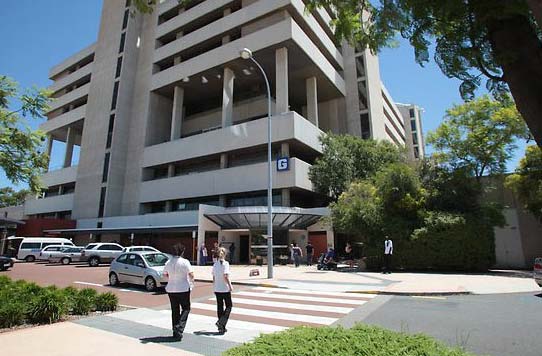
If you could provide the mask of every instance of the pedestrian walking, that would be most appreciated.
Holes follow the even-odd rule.
[[[297,247],[297,243],[293,243],[293,249],[292,247],[293,252],[293,256],[295,265],[295,267],[299,267],[302,256],[303,258],[302,250],[298,245]]]
[[[310,266],[312,266],[312,262],[313,258],[314,248],[310,241],[309,241],[306,246],[307,261],[307,265]]]
[[[218,256],[218,251],[220,247],[218,243],[219,242],[214,242],[212,252],[211,250],[211,254],[213,261],[213,263],[217,261],[216,260],[215,256]]]
[[[353,249],[350,242],[347,242],[345,248],[345,260],[348,261],[350,268],[353,267]]]
[[[294,252],[293,247],[294,247],[292,243],[289,245],[290,259],[291,263],[294,263]]]
[[[174,252],[173,256],[166,264],[164,268],[164,273],[168,278],[168,283],[166,287],[166,291],[170,300],[172,321],[173,338],[181,341],[190,310],[190,292],[193,287],[194,279],[193,269],[189,261],[183,257],[185,250],[185,246],[181,244],[177,244],[173,246]],[[182,313],[180,310],[182,307]]]
[[[384,269],[383,273],[391,274],[391,261],[393,253],[393,243],[391,239],[387,236],[386,235],[386,239],[384,243]]]
[[[205,266],[206,265],[208,256],[208,252],[206,248],[205,244],[202,243],[200,249],[200,264],[201,266]]]
[[[217,326],[219,333],[223,334],[227,331],[226,327],[232,308],[232,302],[231,293],[233,289],[230,278],[230,266],[228,261],[226,261],[226,248],[219,248],[217,254],[216,261],[213,266],[213,279],[214,291],[217,303],[217,314],[218,320],[215,325]]]

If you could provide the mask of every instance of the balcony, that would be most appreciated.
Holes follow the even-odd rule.
[[[41,130],[47,133],[73,124],[78,121],[84,119],[86,113],[86,109],[87,105],[85,104],[70,111],[50,119],[40,125],[40,130]]]
[[[146,147],[143,156],[143,167],[149,167],[215,154],[266,144],[268,140],[267,135],[267,118],[260,119],[215,130],[152,146]],[[323,132],[310,122],[295,112],[290,112],[279,115],[272,116],[272,142],[279,142],[291,140],[295,140],[321,153],[319,138]]]
[[[96,42],[67,58],[65,60],[51,68],[49,74],[49,78],[53,78],[60,74],[64,71],[77,64],[77,63],[94,54],[96,47]]]
[[[44,174],[41,178],[43,185],[47,187],[61,185],[69,183],[75,182],[77,177],[77,166],[70,166],[72,167],[63,168],[55,170],[50,171]]]
[[[83,78],[91,74],[93,69],[93,63],[90,63],[72,73],[54,82],[49,88],[50,91],[56,92],[62,89],[79,81]]]
[[[255,164],[181,176],[158,180],[143,182],[140,191],[140,203],[169,200],[237,193],[263,190],[267,189],[267,162]],[[276,189],[296,187],[305,190],[312,190],[312,185],[308,176],[310,165],[303,161],[293,157],[290,161],[290,170],[279,172],[273,166],[273,188]]]
[[[90,83],[85,84],[85,85],[63,95],[51,103],[48,113],[50,113],[64,106],[84,97],[88,95],[90,86]]]
[[[25,215],[31,215],[49,213],[63,211],[70,211],[73,209],[74,201],[74,194],[66,194],[40,199],[34,199],[26,200],[24,207],[25,211]]]

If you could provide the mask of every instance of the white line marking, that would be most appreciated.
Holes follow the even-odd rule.
[[[281,308],[312,311],[331,312],[336,313],[347,314],[353,310],[353,308],[324,306],[305,304],[299,304],[283,302],[275,301],[258,300],[254,299],[237,298],[233,297],[232,299],[235,308],[235,303],[246,304],[260,306],[265,306]],[[210,300],[217,300],[214,297]]]
[[[309,323],[328,325],[331,324],[337,320],[337,318],[322,317],[309,315],[305,315],[293,314],[278,312],[265,311],[253,309],[239,308],[234,307],[232,310],[232,314],[238,314],[250,316],[274,319],[296,321],[303,321]],[[192,303],[191,306],[193,308],[216,311],[216,306],[208,304],[200,303]],[[236,318],[233,315],[232,318]]]
[[[282,294],[263,293],[249,292],[242,291],[240,292],[232,293],[235,295],[239,295],[255,297],[261,297],[277,299],[284,299],[304,301],[311,302],[324,302],[336,304],[361,305],[365,304],[368,301],[356,300],[347,300],[336,298],[313,297],[307,296],[288,295]],[[326,308],[323,305],[322,308]]]
[[[446,297],[432,296],[412,296],[412,298],[425,299],[431,299],[440,300],[444,300],[448,299]]]
[[[101,287],[105,287],[105,285],[101,284],[86,282],[76,281],[72,283],[77,284],[85,285]]]
[[[322,292],[315,290],[288,289],[275,288],[263,287],[256,287],[252,289],[255,290],[266,291],[279,293],[283,292],[285,293],[307,295],[316,294],[328,296],[345,297],[371,299],[376,297],[376,295],[372,294],[347,293],[339,292]]]

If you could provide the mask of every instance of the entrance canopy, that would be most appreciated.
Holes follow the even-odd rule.
[[[43,232],[54,234],[68,234],[72,235],[77,234],[86,234],[90,233],[95,234],[119,234],[142,233],[156,233],[163,232],[161,233],[172,232],[182,232],[193,231],[197,230],[197,226],[189,225],[176,225],[172,226],[136,226],[130,227],[108,228],[93,228],[67,229],[47,230]]]
[[[267,227],[267,207],[263,206],[258,206],[254,207],[221,208],[206,212],[204,216],[219,226],[223,229],[263,229]],[[324,208],[307,209],[282,207],[273,207],[272,222],[274,229],[296,229],[303,230],[319,221],[324,216],[330,215],[328,209]]]

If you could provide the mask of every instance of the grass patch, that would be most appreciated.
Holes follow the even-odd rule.
[[[457,348],[449,347],[438,341],[428,336],[420,334],[413,335],[391,331],[383,328],[359,324],[350,329],[338,327],[297,327],[278,333],[262,335],[253,341],[228,350],[222,355],[227,356],[312,356],[316,355],[321,356],[429,356],[470,356],[474,355]]]

